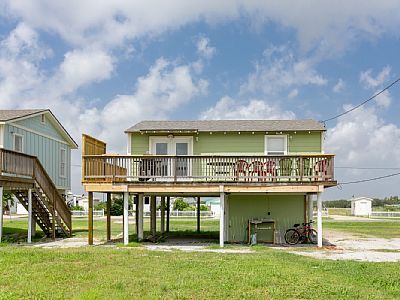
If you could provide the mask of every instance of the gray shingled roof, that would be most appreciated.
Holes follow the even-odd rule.
[[[233,131],[235,132],[240,131],[244,132],[249,131],[253,131],[257,132],[264,131],[322,131],[326,130],[323,124],[315,120],[200,120],[198,121],[144,121],[140,122],[126,130],[125,132],[156,131],[174,131],[178,130],[203,131]]]
[[[9,121],[23,117],[31,115],[45,111],[47,111],[47,109],[32,109],[28,110],[0,110],[0,121],[2,122]]]

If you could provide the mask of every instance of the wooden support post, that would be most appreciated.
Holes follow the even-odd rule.
[[[308,222],[312,221],[314,217],[313,216],[313,212],[314,214],[313,209],[314,209],[313,206],[313,195],[307,195],[308,201]],[[313,227],[312,225],[314,224],[311,224],[311,227]]]
[[[137,199],[138,203],[138,240],[139,242],[143,240],[144,237],[143,232],[143,219],[144,207],[143,194],[139,194]]]
[[[156,196],[151,196],[150,201],[151,218],[151,222],[150,226],[151,232],[152,237],[155,238],[156,234]]]
[[[107,204],[106,208],[107,212],[107,241],[111,241],[111,216],[110,212],[111,208],[111,201],[112,197],[111,193],[108,193],[106,194],[107,198]]]
[[[318,193],[317,196],[317,227],[318,247],[322,247],[323,239],[322,220],[322,204],[321,193]]]
[[[124,192],[123,195],[123,241],[124,245],[127,245],[129,242],[129,219],[128,221],[129,216],[128,214],[129,194],[128,192]]]
[[[0,244],[2,240],[3,224],[3,188],[4,187],[0,186]]]
[[[164,234],[165,230],[165,196],[162,196],[161,199],[161,205],[160,220],[161,218],[160,223],[161,224],[160,227],[161,227],[160,230],[161,234]]]
[[[56,212],[55,208],[55,204],[53,201],[52,205],[52,209],[51,207],[52,211],[52,239],[55,240],[56,238],[56,219],[55,210]]]
[[[200,197],[197,197],[197,233],[200,233]]]
[[[170,196],[167,197],[167,201],[166,205],[167,207],[166,216],[166,232],[169,233],[170,229]]]
[[[139,224],[139,210],[138,195],[134,195],[135,214],[135,232],[137,237],[138,237],[139,231],[138,222]]]
[[[88,243],[89,245],[93,245],[93,192],[89,192],[88,195]]]
[[[33,218],[32,203],[32,189],[28,189],[28,232],[27,243],[32,243],[32,222]],[[54,220],[53,221],[54,223]]]
[[[225,237],[224,239],[225,231],[225,219],[224,221],[225,213],[225,195],[223,186],[220,186],[220,226],[219,239],[220,247],[224,247],[224,243]]]

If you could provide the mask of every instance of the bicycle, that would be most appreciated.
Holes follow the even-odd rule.
[[[311,223],[313,223],[313,221],[311,221],[307,223],[302,223],[302,227],[300,227],[300,224],[294,224],[293,228],[286,230],[284,238],[285,238],[286,243],[290,245],[294,245],[300,243],[300,242],[304,243],[304,242],[308,241],[313,244],[317,243],[317,231],[311,228]]]

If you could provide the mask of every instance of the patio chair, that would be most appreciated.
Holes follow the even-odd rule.
[[[266,181],[269,176],[270,176],[272,181],[276,180],[277,173],[277,169],[276,162],[272,160],[268,160],[264,163],[263,170],[263,175]]]
[[[263,174],[263,163],[260,161],[252,161],[248,168],[249,170],[249,179],[252,180],[253,178],[257,178],[258,181],[260,181],[264,175]]]
[[[314,167],[315,175],[315,180],[321,179],[324,180],[330,179],[329,177],[328,179],[329,162],[327,159],[323,159],[315,163]]]
[[[279,176],[286,177],[291,177],[293,172],[293,160],[290,158],[283,158],[279,160]],[[289,179],[290,181],[290,178],[286,178]]]
[[[234,168],[234,172],[236,180],[237,181],[239,181],[239,176],[243,175],[245,179],[245,181],[248,181],[248,176],[249,164],[244,160],[237,160],[235,163]]]

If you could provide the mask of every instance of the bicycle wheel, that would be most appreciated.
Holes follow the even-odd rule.
[[[288,229],[286,232],[284,237],[287,244],[294,245],[298,243],[300,239],[300,235],[298,231],[294,229]]]
[[[313,229],[311,229],[308,233],[308,239],[310,243],[315,244],[317,243],[317,231]]]

